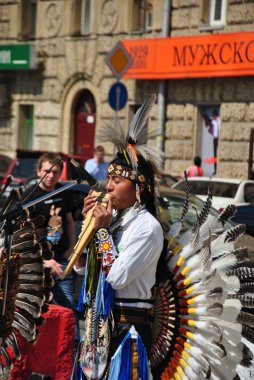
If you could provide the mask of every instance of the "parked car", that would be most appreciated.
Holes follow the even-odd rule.
[[[246,226],[246,233],[254,237],[254,204],[251,204],[247,205],[241,205],[237,206],[237,208],[235,216],[232,218],[233,222],[237,223],[238,224],[245,224]]]
[[[162,186],[159,191],[159,195],[157,196],[157,200],[160,220],[162,224],[164,231],[168,231],[171,225],[172,224],[180,220],[184,204],[185,198],[185,192],[175,189]],[[199,214],[205,202],[194,195],[190,195],[188,212],[186,214],[183,223],[183,232],[189,229],[192,229],[197,219],[196,210]],[[209,214],[216,217],[220,214],[219,211],[212,207]],[[234,224],[229,222],[225,228],[231,228]]]
[[[6,172],[7,174],[8,168],[9,168],[12,161],[12,157],[11,159],[9,156],[2,154],[0,154],[0,185],[2,181],[6,176]]]
[[[213,199],[213,207],[219,210],[223,209],[229,204],[241,205],[242,204],[254,204],[254,180],[247,180],[233,179],[213,177],[189,177],[190,189],[191,193],[203,200],[207,199],[206,198],[209,185],[212,185]],[[173,188],[180,190],[185,190],[185,180],[183,179],[172,185]]]
[[[160,186],[165,186],[172,187],[172,185],[176,183],[179,179],[180,178],[177,178],[169,174],[162,174],[160,179],[159,182]]]

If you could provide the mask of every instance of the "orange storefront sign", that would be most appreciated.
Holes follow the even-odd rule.
[[[145,79],[163,79],[207,77],[241,76],[254,75],[254,32],[237,33],[197,36],[166,38],[162,38],[135,40],[122,40],[122,43],[130,55],[133,61],[133,65],[125,73],[124,78]]]

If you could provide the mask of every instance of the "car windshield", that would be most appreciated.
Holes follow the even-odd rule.
[[[165,191],[161,191],[157,199],[159,210],[160,220],[165,231],[168,231],[171,225],[176,222],[180,221],[184,204],[185,194],[183,193],[176,193]],[[190,202],[187,214],[185,216],[183,224],[182,232],[193,228],[197,219],[196,211],[199,213],[203,206],[204,202],[196,197],[190,196]],[[219,213],[218,211],[212,208],[210,211],[209,215],[218,217]],[[228,228],[233,227],[229,223],[226,227]]]
[[[207,195],[208,190],[210,183],[212,186],[212,190],[213,196],[223,197],[230,198],[234,198],[238,189],[239,185],[234,183],[229,183],[210,181],[212,182],[199,180],[200,181],[191,181],[190,179],[189,184],[190,188],[190,192],[195,195],[203,195],[203,196]],[[185,181],[183,181],[173,186],[176,189],[184,191],[185,189]]]
[[[33,158],[29,157],[30,158],[21,158],[17,159],[17,160],[12,170],[12,171],[11,175],[15,178],[26,178],[36,174],[37,158]]]

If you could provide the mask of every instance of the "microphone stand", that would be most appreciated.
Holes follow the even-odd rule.
[[[84,178],[79,178],[72,181],[51,192],[32,201],[28,202],[24,204],[18,203],[16,204],[16,208],[10,211],[0,214],[0,222],[3,222],[3,229],[5,233],[5,243],[4,245],[6,249],[6,269],[4,285],[3,290],[3,297],[0,318],[0,345],[2,344],[1,340],[2,341],[5,317],[8,286],[9,279],[10,263],[11,252],[12,242],[14,232],[16,224],[16,219],[21,216],[24,210],[37,204],[78,184],[84,182]]]

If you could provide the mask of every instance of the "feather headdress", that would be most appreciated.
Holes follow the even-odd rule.
[[[212,194],[209,189],[207,199],[194,224],[194,228],[190,230],[191,236],[184,244],[181,235],[181,228],[177,229],[177,233],[172,233],[172,227],[169,232],[169,252],[166,257],[169,271],[167,275],[158,276],[159,280],[156,289],[153,330],[153,342],[150,354],[150,360],[153,373],[156,379],[164,380],[169,379],[236,379],[239,374],[253,363],[253,354],[246,344],[253,344],[254,340],[253,328],[254,324],[253,309],[254,305],[253,288],[253,280],[254,276],[253,263],[249,261],[246,248],[236,248],[235,243],[244,231],[244,225],[235,226],[226,231],[226,222],[231,218],[235,211],[235,207],[230,205],[217,218],[209,215],[210,211]],[[184,212],[180,220],[180,228],[185,214]]]
[[[141,161],[149,162],[152,166],[155,172],[160,170],[160,168],[162,161],[162,152],[155,148],[146,145],[148,136],[147,128],[150,112],[156,100],[156,94],[150,94],[145,99],[143,103],[134,116],[126,134],[124,131],[119,122],[117,121],[112,125],[106,125],[102,131],[98,133],[98,138],[103,142],[112,142],[116,147],[118,157],[121,157],[126,162],[126,166],[137,172],[142,172],[142,166]],[[138,179],[136,182],[140,182]]]

